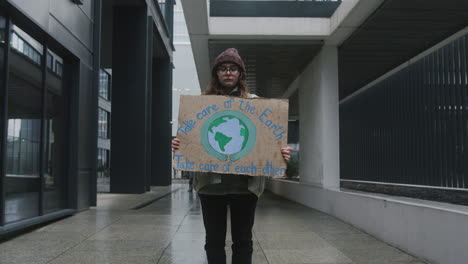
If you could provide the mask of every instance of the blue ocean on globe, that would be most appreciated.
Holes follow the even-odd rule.
[[[208,131],[208,141],[210,145],[213,149],[219,153],[229,155],[237,153],[241,151],[245,146],[247,142],[248,138],[248,131],[247,127],[241,120],[236,117],[232,116],[221,116],[213,121],[209,126]]]

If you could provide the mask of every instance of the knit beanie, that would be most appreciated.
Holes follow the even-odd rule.
[[[234,63],[238,65],[244,73],[245,71],[245,65],[238,52],[237,49],[233,48],[229,48],[224,51],[217,56],[214,63],[213,70],[214,71],[220,64],[227,63]]]

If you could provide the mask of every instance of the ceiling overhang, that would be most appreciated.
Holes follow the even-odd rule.
[[[247,82],[252,92],[262,97],[281,98],[288,87],[299,75],[322,47],[323,41],[305,40],[225,40],[218,39],[209,41],[209,61],[212,63],[218,54],[228,48],[237,48],[246,66],[247,78]],[[210,69],[214,66],[210,63]]]
[[[467,26],[468,22],[468,1],[448,0],[441,1],[437,0],[411,1],[403,0],[386,0],[339,48],[339,77],[340,99],[347,97],[374,80],[408,60]]]

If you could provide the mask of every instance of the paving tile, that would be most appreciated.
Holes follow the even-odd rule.
[[[0,263],[4,264],[17,263],[25,264],[32,263],[46,263],[57,256],[79,244],[80,241],[75,241],[71,239],[66,240],[62,239],[45,239],[41,240],[33,239],[26,239],[15,239],[4,242],[0,244]]]
[[[178,231],[174,236],[172,240],[200,240],[205,241],[205,236],[206,236],[205,232],[184,232]],[[201,231],[205,231],[203,230],[198,230]]]
[[[275,249],[296,249],[301,250],[305,249],[328,248],[332,247],[329,243],[314,233],[310,232],[294,233],[296,232],[271,232],[269,233],[255,233],[255,235],[261,245],[262,248],[266,250]]]
[[[109,227],[102,230],[88,239],[93,240],[170,240],[176,231],[176,229],[171,226],[162,226],[144,225],[138,226],[118,225],[113,225]]]
[[[371,260],[373,261],[368,261],[354,262],[357,264],[427,264],[426,262],[420,261],[404,261],[386,260],[375,260],[377,261]]]
[[[167,247],[170,241],[164,240],[160,241],[128,240],[87,240],[72,249],[74,251],[79,251],[83,254],[87,254],[90,252],[98,252],[103,255],[107,255],[112,254],[117,257],[118,256],[145,256],[152,257],[161,255],[166,247]],[[98,253],[92,253],[97,255]]]
[[[386,248],[379,248],[371,250],[367,249],[358,249],[354,248],[352,249],[346,248],[342,249],[343,253],[354,261],[358,263],[364,263],[368,262],[373,263],[397,262],[407,262],[416,261],[416,259],[412,256],[392,247],[388,247]]]
[[[7,251],[0,251],[0,263],[5,264],[43,264],[47,263],[51,260],[60,255],[62,252],[51,250],[40,251],[36,250],[11,250]]]
[[[270,264],[279,264],[302,263],[353,263],[353,261],[337,249],[329,247],[330,248],[322,248],[303,250],[286,250],[282,249],[278,250],[264,250],[266,256]]]
[[[207,262],[206,255],[204,250],[197,249],[187,250],[182,251],[172,247],[167,249],[158,261],[157,264],[186,264],[190,263],[197,264],[206,264]]]
[[[283,224],[279,224],[273,223],[275,224],[269,224],[255,225],[253,229],[256,232],[310,232],[311,230],[306,224],[302,223],[303,224],[287,225]]]
[[[153,188],[152,192],[140,195],[99,194],[97,207],[51,223],[36,230],[0,244],[0,264],[18,263],[23,264],[100,263],[120,263],[203,264],[207,263],[204,249],[205,233],[198,196],[181,190],[138,210],[130,210],[135,205],[147,201],[180,185],[171,187]],[[258,264],[352,264],[422,264],[423,262],[377,239],[346,223],[328,215],[267,193],[259,200],[253,237],[254,243],[253,263]],[[231,264],[232,246],[229,219],[226,237],[227,264]]]
[[[60,241],[63,243],[77,243],[82,241],[89,237],[89,234],[85,234],[77,232],[55,232],[43,231],[37,230],[39,231],[33,231],[15,238],[15,240],[32,241],[40,242],[47,241]]]
[[[118,220],[113,223],[119,225],[173,225],[177,226],[181,224],[184,218],[182,215],[153,215],[149,214],[147,215],[142,214],[138,215],[122,215]]]
[[[69,251],[47,263],[54,264],[68,264],[72,263],[87,264],[130,264],[128,263],[137,264],[152,264],[157,263],[158,258],[160,257],[156,255],[152,256],[128,256],[116,255],[112,252],[92,251],[85,254],[81,251]]]

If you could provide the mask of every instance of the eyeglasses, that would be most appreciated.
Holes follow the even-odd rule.
[[[228,71],[232,73],[234,73],[238,72],[239,68],[238,70],[238,67],[232,66],[230,67],[218,67],[217,70],[218,72],[225,73]]]

